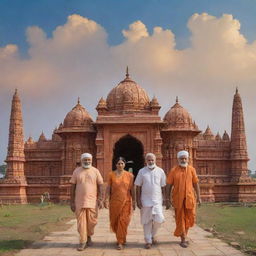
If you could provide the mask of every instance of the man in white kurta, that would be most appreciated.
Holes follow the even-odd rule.
[[[150,250],[152,243],[156,242],[155,238],[157,231],[160,226],[164,221],[163,209],[162,205],[163,201],[163,194],[165,190],[166,182],[166,176],[164,172],[160,167],[156,166],[155,162],[156,158],[154,154],[148,153],[146,156],[146,160],[147,166],[141,169],[140,169],[135,181],[136,191],[137,205],[141,212],[141,224],[143,225],[145,242],[146,242],[145,248]]]

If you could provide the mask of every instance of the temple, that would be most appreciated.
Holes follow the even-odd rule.
[[[95,121],[81,104],[79,100],[72,110],[67,114],[63,122],[53,132],[51,139],[47,139],[43,132],[36,141],[30,137],[24,143],[22,112],[22,108],[17,89],[13,95],[10,120],[8,149],[6,161],[7,165],[7,172],[5,177],[0,180],[0,203],[17,203],[40,202],[40,196],[47,191],[54,202],[69,201],[70,187],[69,180],[74,170],[79,163],[81,153],[88,152],[94,155],[93,163],[101,172],[105,180],[109,172],[114,168],[113,161],[117,156],[124,156],[128,161],[127,168],[136,175],[139,169],[144,166],[144,157],[146,152],[153,152],[157,158],[157,164],[167,172],[177,163],[176,153],[180,150],[188,150],[190,154],[190,162],[196,169],[199,176],[203,201],[214,202],[230,201],[235,202],[251,202],[256,201],[256,181],[249,177],[247,164],[248,158],[242,103],[238,90],[235,93],[233,103],[231,129],[230,137],[225,130],[223,136],[213,134],[209,126],[203,133],[198,127],[187,110],[182,107],[177,97],[175,103],[165,115],[163,119],[159,116],[160,106],[155,96],[150,100],[145,90],[130,78],[127,67],[126,78],[111,90],[106,99],[101,98],[96,107],[98,114]]]

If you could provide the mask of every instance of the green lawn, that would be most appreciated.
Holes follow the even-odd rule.
[[[228,242],[237,242],[240,244],[242,251],[255,251],[256,256],[256,206],[247,207],[235,205],[219,204],[204,204],[198,209],[197,224],[203,228],[211,229],[212,228],[215,235]]]
[[[26,247],[34,241],[42,239],[45,235],[54,230],[63,230],[68,228],[68,225],[64,223],[74,217],[68,205],[58,205],[51,204],[42,206],[38,205],[16,205],[4,206],[0,207],[0,255],[13,255],[18,250]]]
[[[69,227],[64,223],[75,216],[70,210],[68,205],[47,205],[43,206],[37,205],[13,205],[0,207],[0,255],[13,255],[18,250],[26,247],[34,241],[42,239],[48,233],[55,230],[64,230]],[[216,235],[227,242],[235,241],[241,245],[241,249],[245,251],[251,250],[256,252],[256,206],[252,207],[242,207],[223,204],[204,204],[198,209],[197,222],[201,227],[211,229],[212,228]]]

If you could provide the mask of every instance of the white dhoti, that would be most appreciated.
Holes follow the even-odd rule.
[[[152,244],[152,238],[155,238],[157,231],[160,227],[162,222],[163,223],[165,219],[163,213],[162,205],[154,205],[156,206],[148,207],[142,207],[141,210],[141,224],[143,225],[144,235],[145,242],[148,243]]]

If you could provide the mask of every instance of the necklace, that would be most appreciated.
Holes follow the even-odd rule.
[[[121,171],[116,170],[115,173],[117,177],[123,176],[122,175],[124,171],[123,170]]]

